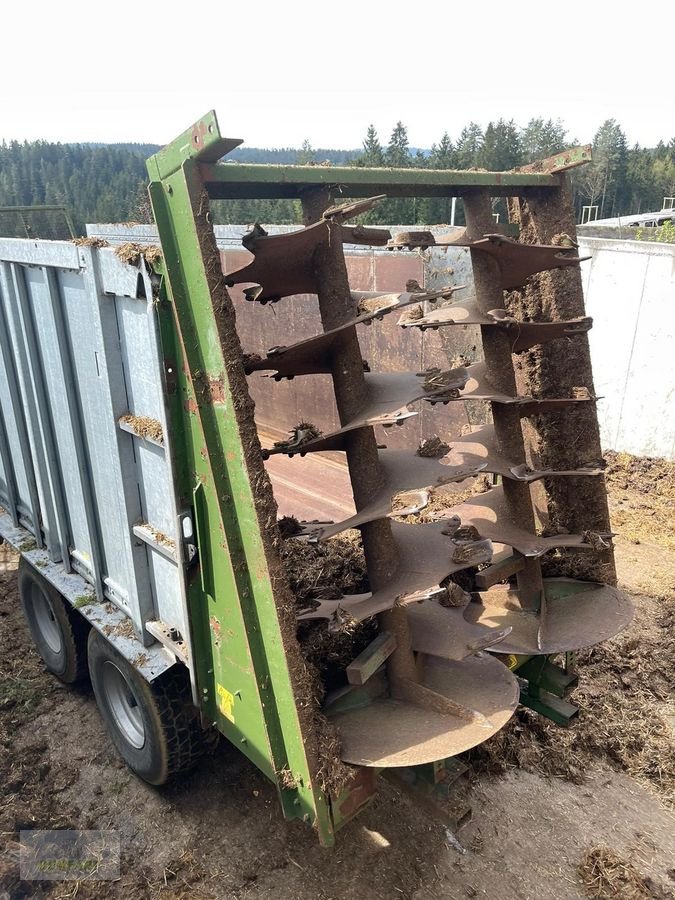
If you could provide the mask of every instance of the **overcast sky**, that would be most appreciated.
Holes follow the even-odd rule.
[[[412,146],[428,147],[447,130],[453,140],[469,120],[484,124],[501,116],[523,125],[533,116],[562,118],[572,137],[587,143],[603,120],[615,117],[631,142],[649,146],[675,136],[672,47],[675,3],[622,5],[604,0],[564,4],[483,0],[415,3],[357,3],[285,2],[176,4],[146,0],[93,3],[7,0],[2,9],[2,52],[0,56],[0,138],[114,142],[125,141],[167,143],[211,107],[216,109],[223,135],[243,138],[248,146],[298,146],[307,137],[314,147],[358,148],[370,123],[375,125],[384,144],[397,120],[405,122]]]

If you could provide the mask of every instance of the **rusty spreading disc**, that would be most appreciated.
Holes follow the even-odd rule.
[[[456,518],[446,521],[413,525],[396,522],[392,523],[392,537],[395,544],[398,566],[390,580],[373,593],[343,595],[336,599],[321,599],[316,601],[316,606],[300,614],[299,619],[323,618],[338,619],[344,615],[353,620],[362,621],[383,611],[443,594],[440,583],[450,575],[461,570],[489,562],[492,556],[492,546],[487,539],[453,539],[460,523]]]
[[[382,767],[419,765],[459,754],[489,738],[505,725],[517,707],[519,696],[518,682],[505,665],[486,654],[480,653],[460,661],[445,660],[429,656],[421,659],[423,674],[418,685],[407,693],[404,686],[399,699],[384,695],[368,699],[361,707],[327,714],[338,730],[342,743],[342,760],[355,765]]]
[[[355,528],[364,523],[393,515],[407,515],[418,512],[426,506],[431,491],[440,486],[475,476],[485,468],[486,463],[481,460],[473,460],[468,464],[446,465],[439,459],[423,458],[409,450],[381,450],[379,456],[383,477],[383,486],[370,501],[351,517],[335,523],[319,523],[306,526],[303,533],[313,540],[325,540],[348,529]],[[404,509],[395,502],[398,495],[407,495],[414,492],[415,496],[405,500],[408,504],[412,499],[413,505]]]
[[[433,329],[455,325],[478,325],[497,328],[505,332],[511,340],[511,351],[516,354],[539,344],[543,344],[561,338],[588,332],[592,324],[591,317],[581,317],[565,321],[547,322],[524,322],[509,316],[505,309],[499,308],[483,313],[474,298],[460,303],[454,303],[432,311],[420,318],[415,319],[403,314],[398,323],[405,328]]]
[[[301,375],[329,373],[331,369],[331,352],[345,331],[355,325],[367,325],[396,310],[401,310],[425,301],[434,302],[439,299],[449,297],[459,287],[455,287],[432,292],[417,293],[405,292],[396,293],[366,292],[351,292],[351,296],[359,312],[357,316],[338,327],[291,345],[271,348],[264,358],[247,358],[245,365],[247,374],[261,370],[274,370],[277,378],[289,378]]]
[[[503,488],[501,486],[492,488],[484,494],[475,496],[443,513],[457,516],[466,525],[473,525],[483,538],[512,547],[527,557],[539,557],[551,550],[559,548],[596,549],[600,546],[609,546],[608,542],[611,537],[609,533],[595,534],[588,532],[582,534],[557,534],[546,536],[538,536],[515,524],[505,498]]]
[[[466,615],[469,597],[463,606],[445,607],[433,599],[409,606],[407,612],[413,650],[429,655],[451,660],[460,660],[472,655],[481,650],[494,647],[507,638],[511,631],[511,626],[494,626],[483,622],[473,623]]]
[[[600,643],[616,635],[631,623],[634,612],[633,605],[625,594],[611,586],[562,578],[544,580],[544,594],[540,612],[522,609],[517,589],[508,585],[498,585],[480,594],[480,603],[469,603],[464,614],[470,621],[498,629],[511,628],[511,633],[491,649],[498,653],[519,654],[547,654],[577,650]]]
[[[443,460],[449,465],[457,466],[484,463],[486,472],[499,475],[512,480],[531,482],[547,477],[580,476],[593,476],[601,474],[603,470],[597,467],[588,467],[571,470],[545,470],[533,469],[523,464],[519,465],[503,456],[500,452],[495,432],[494,425],[473,426],[470,433],[452,441],[450,450]]]
[[[386,427],[401,423],[406,419],[418,415],[408,407],[415,402],[424,399],[433,402],[445,402],[449,398],[456,399],[467,380],[469,371],[465,366],[443,372],[443,383],[438,385],[430,384],[426,373],[390,373],[364,374],[365,399],[359,411],[339,429],[325,435],[295,444],[288,442],[265,451],[266,456],[282,453],[291,455],[328,450],[339,450],[345,447],[344,436],[354,430],[378,424]]]

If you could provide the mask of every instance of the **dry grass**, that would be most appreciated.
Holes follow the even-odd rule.
[[[292,590],[300,607],[306,608],[308,602],[318,597],[324,598],[337,597],[344,593],[360,593],[368,590],[368,585],[365,560],[359,531],[352,530],[326,541],[314,544],[306,541],[286,540],[281,547],[281,552]]]
[[[416,452],[419,457],[438,458],[445,456],[450,451],[450,445],[444,441],[437,435],[434,435],[430,438],[422,440]]]
[[[642,874],[631,862],[624,859],[612,849],[605,846],[598,846],[586,850],[578,867],[578,873],[588,896],[597,900],[666,900],[673,897],[672,893],[665,890],[651,879]]]
[[[647,542],[675,551],[675,462],[655,458],[630,456],[630,454],[608,451],[605,455],[608,464],[605,472],[614,529],[627,539],[636,544]]]

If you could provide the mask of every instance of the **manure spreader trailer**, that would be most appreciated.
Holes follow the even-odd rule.
[[[108,247],[94,238],[71,243],[0,238],[0,535],[20,552],[19,594],[32,637],[48,669],[67,684],[89,675],[103,720],[119,753],[140,777],[157,786],[189,767],[223,735],[276,784],[285,817],[308,821],[324,844],[373,797],[382,771],[406,772],[404,781],[434,792],[448,786],[453,759],[504,727],[520,702],[566,724],[576,711],[562,696],[575,678],[569,667],[574,651],[610,638],[631,621],[631,606],[616,586],[583,301],[565,171],[589,158],[588,148],[577,148],[520,171],[506,173],[230,164],[218,163],[241,142],[222,137],[212,112],[148,161],[150,194],[160,247]],[[412,282],[396,291],[353,291],[348,280],[344,244],[422,255],[444,241],[431,231],[395,231],[359,224],[382,197],[463,198],[466,225],[444,240],[470,255],[474,291],[461,300],[453,283],[433,290]],[[354,513],[339,521],[280,520],[266,465],[283,455],[300,486],[305,466],[323,456],[338,460],[350,477]],[[418,371],[369,371],[359,339],[387,323],[398,323],[402,341],[474,326],[482,338],[476,357]],[[262,447],[248,384],[263,377],[294,386],[319,376],[337,416],[335,427],[323,433],[309,422],[287,422],[290,438]],[[246,198],[298,200],[305,226],[277,235],[256,226],[243,237],[245,264],[223,271],[211,221],[211,200]],[[288,547],[300,561],[347,530],[363,556],[363,582],[357,591],[340,583],[298,596],[288,575]],[[317,333],[284,347],[241,346],[230,287],[256,315],[283,315],[285,299],[298,296],[321,316]],[[442,435],[416,449],[387,448],[387,435],[401,434],[423,405],[440,412],[451,403],[483,412],[463,434]],[[453,485],[487,475],[490,489],[451,501]],[[492,198],[507,198],[510,225],[495,226]],[[329,653],[332,641],[341,641],[342,655]]]

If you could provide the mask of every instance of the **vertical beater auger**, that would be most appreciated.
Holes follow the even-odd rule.
[[[573,494],[550,486],[593,481],[603,493],[599,452],[571,460],[569,453],[544,452],[547,419],[555,420],[556,435],[580,413],[597,423],[590,384],[565,385],[563,393],[523,375],[522,357],[560,343],[583,341],[591,323],[581,308],[546,321],[530,287],[527,310],[504,296],[551,269],[575,270],[580,260],[572,250],[553,244],[520,243],[495,234],[489,198],[560,190],[558,171],[575,163],[575,151],[543,173],[486,173],[215,165],[239,142],[222,139],[212,112],[151,161],[151,195],[163,248],[171,315],[163,313],[165,343],[182,362],[173,419],[188,448],[181,470],[184,498],[195,509],[200,565],[191,587],[194,635],[209,651],[197,678],[202,708],[278,784],[286,815],[311,818],[325,842],[346,814],[325,782],[317,720],[307,713],[307,681],[294,634],[296,612],[302,620],[323,619],[335,630],[376,617],[379,635],[344,669],[343,686],[326,697],[322,711],[339,732],[341,759],[353,766],[380,768],[437,762],[475,746],[499,730],[513,714],[519,699],[519,683],[498,655],[543,656],[591,645],[614,635],[631,620],[631,605],[613,586],[592,581],[543,577],[541,559],[551,551],[603,552],[612,540],[605,508],[575,534],[566,528],[539,535],[530,485],[544,483],[562,521]],[[368,576],[368,592],[317,598],[311,608],[294,610],[279,555],[280,541],[262,460],[274,454],[296,455],[299,479],[307,453],[344,452],[357,513],[337,523],[305,523],[295,540],[323,541],[351,527],[360,529]],[[436,243],[430,231],[390,237],[386,230],[345,224],[378,201],[376,196],[463,196],[468,228],[449,242],[470,248],[476,296],[456,303],[457,284],[439,291],[357,292],[350,289],[343,247],[346,242],[404,250]],[[441,371],[369,372],[357,336],[363,324],[374,328],[397,310],[402,331],[479,324],[485,361]],[[290,429],[291,438],[264,452],[256,435],[244,376],[267,370],[277,380],[331,374],[340,427],[322,436],[307,422]],[[222,274],[210,223],[208,199],[293,197],[302,201],[304,229],[270,236],[258,225],[242,241],[254,260]],[[288,347],[240,349],[227,287],[237,284],[258,308],[298,293],[316,295],[323,331]],[[418,414],[411,405],[464,403],[478,399],[491,402],[492,422],[452,441],[442,458],[429,459],[411,450],[387,450],[378,443],[374,427],[401,425]],[[502,483],[422,524],[395,522],[396,517],[421,511],[436,488],[483,473],[498,475]],[[473,586],[468,594],[451,579],[461,570]],[[537,423],[540,447],[532,454],[530,424]],[[250,740],[257,714],[264,720],[263,732]],[[336,207],[337,193],[362,199]],[[290,770],[292,787],[277,774]],[[245,671],[245,687],[233,690]],[[588,355],[581,342],[575,352]]]

